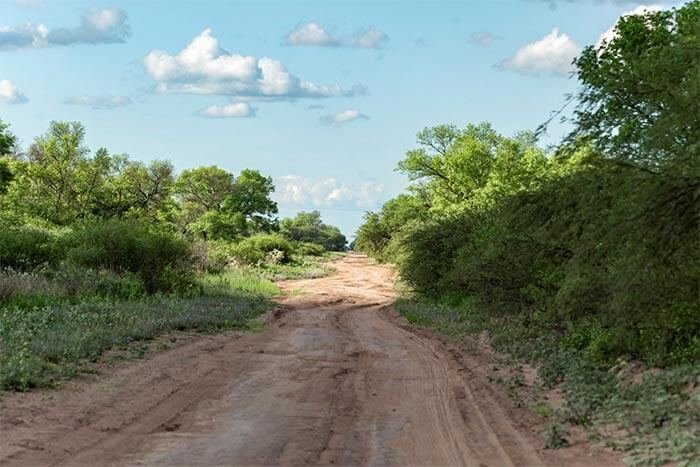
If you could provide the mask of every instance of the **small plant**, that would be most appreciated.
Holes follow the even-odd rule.
[[[560,423],[553,421],[548,426],[545,431],[546,440],[544,446],[545,449],[558,449],[563,448],[569,446],[569,442],[565,437],[569,435],[564,429]]]

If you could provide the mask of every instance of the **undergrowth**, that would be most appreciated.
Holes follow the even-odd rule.
[[[538,383],[545,388],[561,387],[565,391],[566,403],[562,408],[546,415],[553,420],[547,432],[547,448],[565,447],[565,430],[559,425],[559,421],[585,427],[593,441],[599,441],[614,449],[624,451],[626,464],[635,465],[663,465],[669,463],[695,466],[700,459],[700,364],[681,364],[663,369],[649,369],[639,363],[620,359],[610,364],[595,359],[585,350],[569,345],[570,335],[549,329],[542,329],[539,324],[517,319],[511,315],[498,317],[481,311],[468,299],[457,300],[453,297],[441,303],[421,298],[400,299],[396,307],[411,323],[431,328],[457,339],[487,331],[494,349],[537,366]]]
[[[81,372],[86,362],[95,361],[108,349],[124,347],[134,342],[148,340],[168,331],[194,331],[209,332],[226,330],[260,328],[254,319],[272,306],[271,297],[279,292],[276,286],[254,271],[235,269],[217,276],[211,275],[201,278],[197,290],[186,296],[163,295],[143,296],[128,300],[97,296],[73,298],[56,297],[24,302],[16,300],[4,305],[0,301],[0,389],[25,391],[35,387],[53,387],[63,379],[75,376]]]

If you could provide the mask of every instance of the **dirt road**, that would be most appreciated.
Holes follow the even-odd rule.
[[[351,255],[336,263],[337,273],[325,278],[283,283],[287,295],[263,332],[252,334],[229,333],[217,336],[193,336],[182,345],[140,361],[124,363],[102,375],[70,383],[62,390],[8,395],[1,401],[0,463],[11,465],[376,465],[475,466],[542,465],[597,465],[613,463],[605,454],[590,456],[585,445],[558,451],[541,451],[542,440],[523,410],[512,408],[485,382],[454,358],[439,341],[411,331],[389,307],[394,298],[392,274],[387,268],[371,265],[365,258]]]

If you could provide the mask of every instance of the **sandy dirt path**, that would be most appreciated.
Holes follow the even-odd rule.
[[[559,451],[542,451],[542,441],[524,410],[510,407],[506,399],[457,360],[439,341],[410,329],[390,307],[395,297],[391,270],[370,264],[363,256],[350,255],[335,263],[337,272],[325,278],[284,282],[285,296],[262,332],[253,334],[230,333],[214,336],[193,336],[183,344],[140,361],[123,363],[103,374],[72,382],[61,390],[5,395],[0,403],[0,465],[126,466],[131,465],[388,465],[459,466],[616,465],[613,459],[600,452],[591,454],[586,444]]]

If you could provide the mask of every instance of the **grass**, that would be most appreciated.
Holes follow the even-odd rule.
[[[307,256],[296,258],[292,264],[231,268],[219,274],[200,274],[194,287],[183,296],[167,295],[145,296],[139,288],[133,286],[130,278],[101,272],[95,273],[86,270],[72,271],[70,278],[54,278],[38,273],[0,272],[0,334],[0,390],[24,391],[37,387],[52,387],[89,369],[86,362],[96,361],[109,349],[126,348],[133,359],[145,355],[150,346],[140,344],[169,331],[212,332],[235,329],[257,332],[263,329],[264,323],[258,316],[272,307],[271,298],[281,292],[271,280],[323,277],[333,270],[326,262],[343,254],[327,254],[321,257]]]
[[[410,298],[397,301],[397,308],[411,323],[431,328],[457,339],[487,331],[491,337],[494,348],[517,360],[534,364],[538,369],[538,383],[545,388],[561,387],[566,395],[566,404],[559,410],[545,410],[540,403],[533,408],[551,423],[546,433],[546,448],[565,447],[565,424],[580,425],[587,429],[592,439],[626,453],[625,462],[631,465],[663,465],[671,462],[680,465],[699,465],[700,455],[700,363],[680,365],[656,371],[646,369],[638,363],[619,360],[611,364],[602,363],[592,360],[586,352],[566,346],[566,338],[530,318],[530,322],[511,316],[494,317],[480,311],[468,298],[441,303],[421,298]]]
[[[263,323],[255,319],[272,306],[271,297],[280,292],[273,283],[251,270],[232,270],[218,276],[205,276],[200,279],[199,292],[186,297],[168,296],[150,296],[127,300],[118,300],[99,297],[82,297],[78,300],[57,299],[53,301],[44,300],[40,306],[20,306],[16,299],[4,305],[0,301],[0,389],[25,391],[35,387],[53,387],[64,379],[76,376],[83,370],[86,362],[95,361],[108,349],[126,347],[135,342],[149,340],[165,332],[186,330],[208,332],[236,329],[259,330]],[[131,346],[131,352],[144,353],[145,346]]]
[[[335,270],[327,262],[342,257],[345,253],[328,252],[322,256],[312,256],[308,255],[295,257],[292,262],[285,264],[267,264],[260,267],[259,269],[262,275],[269,280],[276,281],[296,279],[310,279],[324,277]]]

